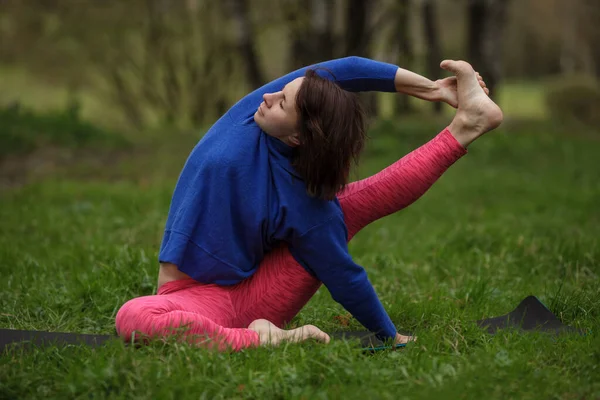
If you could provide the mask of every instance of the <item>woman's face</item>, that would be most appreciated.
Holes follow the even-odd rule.
[[[298,138],[298,117],[295,102],[296,94],[300,87],[304,78],[302,77],[292,81],[285,86],[282,91],[274,93],[268,93],[263,95],[263,101],[254,115],[254,119],[261,129],[266,133],[281,140],[285,143],[291,146],[296,146],[300,144]]]

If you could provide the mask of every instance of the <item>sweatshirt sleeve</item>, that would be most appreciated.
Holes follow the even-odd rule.
[[[296,260],[315,275],[327,287],[335,301],[339,303],[359,321],[363,326],[383,340],[396,337],[396,329],[380,301],[366,274],[364,268],[354,263],[349,253],[346,240],[347,230],[342,217],[338,216],[324,224],[314,228],[305,234],[293,240],[289,247],[290,251]]]
[[[263,94],[277,92],[283,89],[286,84],[304,75],[308,68],[323,68],[327,70],[318,70],[318,74],[323,77],[334,81],[345,90],[355,92],[369,91],[390,92],[396,92],[394,81],[398,66],[361,57],[352,56],[319,63],[299,69],[275,80],[257,89],[243,98],[228,111],[229,115],[235,120],[244,119],[253,115],[263,100]]]

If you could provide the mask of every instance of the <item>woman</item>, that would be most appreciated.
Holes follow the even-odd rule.
[[[119,310],[116,319],[117,332],[128,341],[134,332],[149,336],[181,335],[184,340],[203,346],[237,350],[286,340],[299,341],[312,338],[328,343],[329,337],[311,324],[288,332],[279,328],[294,317],[323,283],[339,303],[380,339],[404,343],[412,338],[399,334],[380,302],[363,268],[353,263],[346,244],[358,231],[371,222],[405,207],[417,199],[457,160],[466,153],[466,148],[474,139],[501,124],[502,112],[487,96],[487,89],[481,77],[466,62],[444,61],[441,66],[457,76],[434,82],[393,65],[356,57],[323,62],[318,70],[307,68],[293,72],[258,89],[241,100],[216,122],[193,150],[184,167],[174,192],[159,257],[160,265],[157,295],[132,299]],[[358,159],[365,140],[363,113],[353,91],[400,92],[431,101],[444,101],[459,108],[451,125],[426,144],[377,174],[364,180],[347,184],[351,164]]]

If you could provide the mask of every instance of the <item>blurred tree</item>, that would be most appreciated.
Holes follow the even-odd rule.
[[[467,24],[468,28],[467,39],[467,58],[472,64],[475,69],[483,76],[490,91],[491,96],[495,96],[495,89],[501,78],[502,68],[502,42],[508,7],[510,0],[468,0],[467,5]]]
[[[587,21],[585,21],[585,34],[587,41],[587,48],[592,64],[594,74],[597,79],[600,80],[600,1],[596,0],[584,0],[585,14],[587,17]]]
[[[410,34],[410,22],[411,0],[400,0],[393,3],[390,9],[390,13],[397,16],[397,20],[393,25],[391,41],[392,46],[397,47],[398,51],[398,57],[396,64],[405,69],[411,69],[414,62],[414,55],[412,42],[412,38]],[[407,113],[411,110],[410,101],[410,96],[396,96],[396,113],[401,114]]]
[[[238,50],[242,57],[245,67],[247,79],[253,89],[261,86],[265,83],[265,79],[259,65],[258,58],[255,49],[255,37],[252,26],[253,26],[248,9],[248,0],[227,0],[225,3],[230,11],[235,24],[236,39]]]
[[[309,65],[334,58],[336,53],[338,42],[333,31],[336,1],[306,0],[284,0],[283,13],[289,29],[290,39],[290,71]]]
[[[6,0],[1,4],[0,28],[9,40],[2,40],[0,54],[9,55],[31,71],[44,78],[71,87],[75,92],[82,88],[117,105],[131,125],[140,128],[157,123],[165,123],[185,126],[204,124],[228,108],[243,89],[245,62],[240,62],[243,55],[240,43],[233,34],[235,20],[228,18],[219,3],[196,0],[179,1],[171,0],[146,0],[87,2],[72,0],[53,1],[31,0],[25,2]]]
[[[577,52],[577,37],[578,9],[571,4],[564,3],[560,5],[562,17],[562,20],[560,32],[560,52],[559,57],[560,69],[563,74],[573,74],[578,69]]]
[[[347,0],[345,11],[345,29],[344,40],[345,56],[350,56],[371,57],[369,45],[373,37],[373,29],[379,24],[375,22],[370,26],[369,24],[372,20],[373,15],[372,12],[374,8],[380,5],[378,1],[374,0]],[[378,105],[377,101],[378,97],[375,93],[360,93],[360,97],[367,113],[372,116],[376,116],[378,111]]]
[[[88,60],[92,71],[110,83],[111,95],[121,106],[126,116],[134,126],[141,128],[149,123],[156,122],[178,125],[199,124],[210,120],[230,103],[230,92],[236,44],[231,37],[220,32],[217,27],[224,27],[228,24],[219,5],[211,2],[180,2],[164,0],[138,0],[125,4],[117,2],[87,7],[93,16],[80,22],[76,21],[77,13],[74,8],[62,12],[65,37],[76,38],[78,52]],[[102,24],[111,24],[113,28],[98,35]]]
[[[310,39],[310,26],[308,20],[308,13],[310,9],[310,4],[309,0],[301,0],[297,1],[291,0],[285,0],[283,10],[284,17],[289,30],[290,42],[290,66],[289,70],[294,70],[300,68],[305,65],[310,64],[310,60],[312,60]]]
[[[363,0],[339,0],[335,1],[309,0],[284,0],[283,12],[290,34],[290,71],[298,68],[339,57],[352,56],[370,57],[369,45],[376,24],[371,24],[373,1]],[[369,94],[361,94],[362,101],[369,112],[373,114],[377,109],[376,96]],[[341,34],[335,34],[335,21],[338,17],[343,21]]]
[[[464,0],[446,1],[424,0],[274,0],[229,0],[222,2],[199,0],[111,0],[82,2],[78,0],[0,0],[0,63],[20,68],[48,83],[69,88],[75,97],[84,92],[95,99],[106,99],[119,108],[130,124],[141,127],[157,123],[169,123],[184,126],[201,124],[212,120],[250,89],[292,69],[328,59],[350,55],[375,57],[436,78],[442,47],[453,57],[465,57],[481,72],[494,93],[502,71],[507,77],[521,79],[568,72],[593,74],[600,78],[600,1],[596,0]],[[397,96],[399,112],[409,110],[408,97]],[[444,16],[444,25],[435,24],[435,13]],[[370,99],[366,104],[373,114],[375,109]]]
[[[432,80],[438,80],[441,76],[441,70],[439,66],[442,56],[437,21],[437,14],[435,0],[423,0],[422,5],[422,10],[424,33],[426,48],[426,63],[427,77]],[[433,108],[434,112],[439,114],[442,110],[442,103],[438,102],[433,102]]]
[[[313,62],[328,60],[334,58],[335,50],[334,48],[335,44],[334,25],[335,7],[336,3],[333,1],[311,0],[311,22],[313,34],[313,48],[315,52],[313,56]]]
[[[370,40],[367,30],[372,3],[367,0],[347,0],[346,8],[345,35],[345,55],[353,55],[365,57],[367,56],[367,47]]]

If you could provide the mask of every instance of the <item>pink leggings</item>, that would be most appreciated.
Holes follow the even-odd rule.
[[[258,333],[246,328],[255,319],[266,319],[281,327],[296,315],[320,287],[321,282],[309,274],[293,258],[285,244],[267,253],[254,275],[233,286],[221,286],[214,284],[202,284],[190,278],[167,283],[160,287],[157,294],[135,298],[124,304],[116,315],[116,330],[122,338],[129,341],[135,332],[144,336],[164,337],[174,335],[203,347],[238,350],[259,345]],[[365,226],[374,221],[408,206],[424,194],[445,171],[466,152],[446,128],[433,139],[375,175],[348,185],[338,197],[342,207],[350,239]]]

